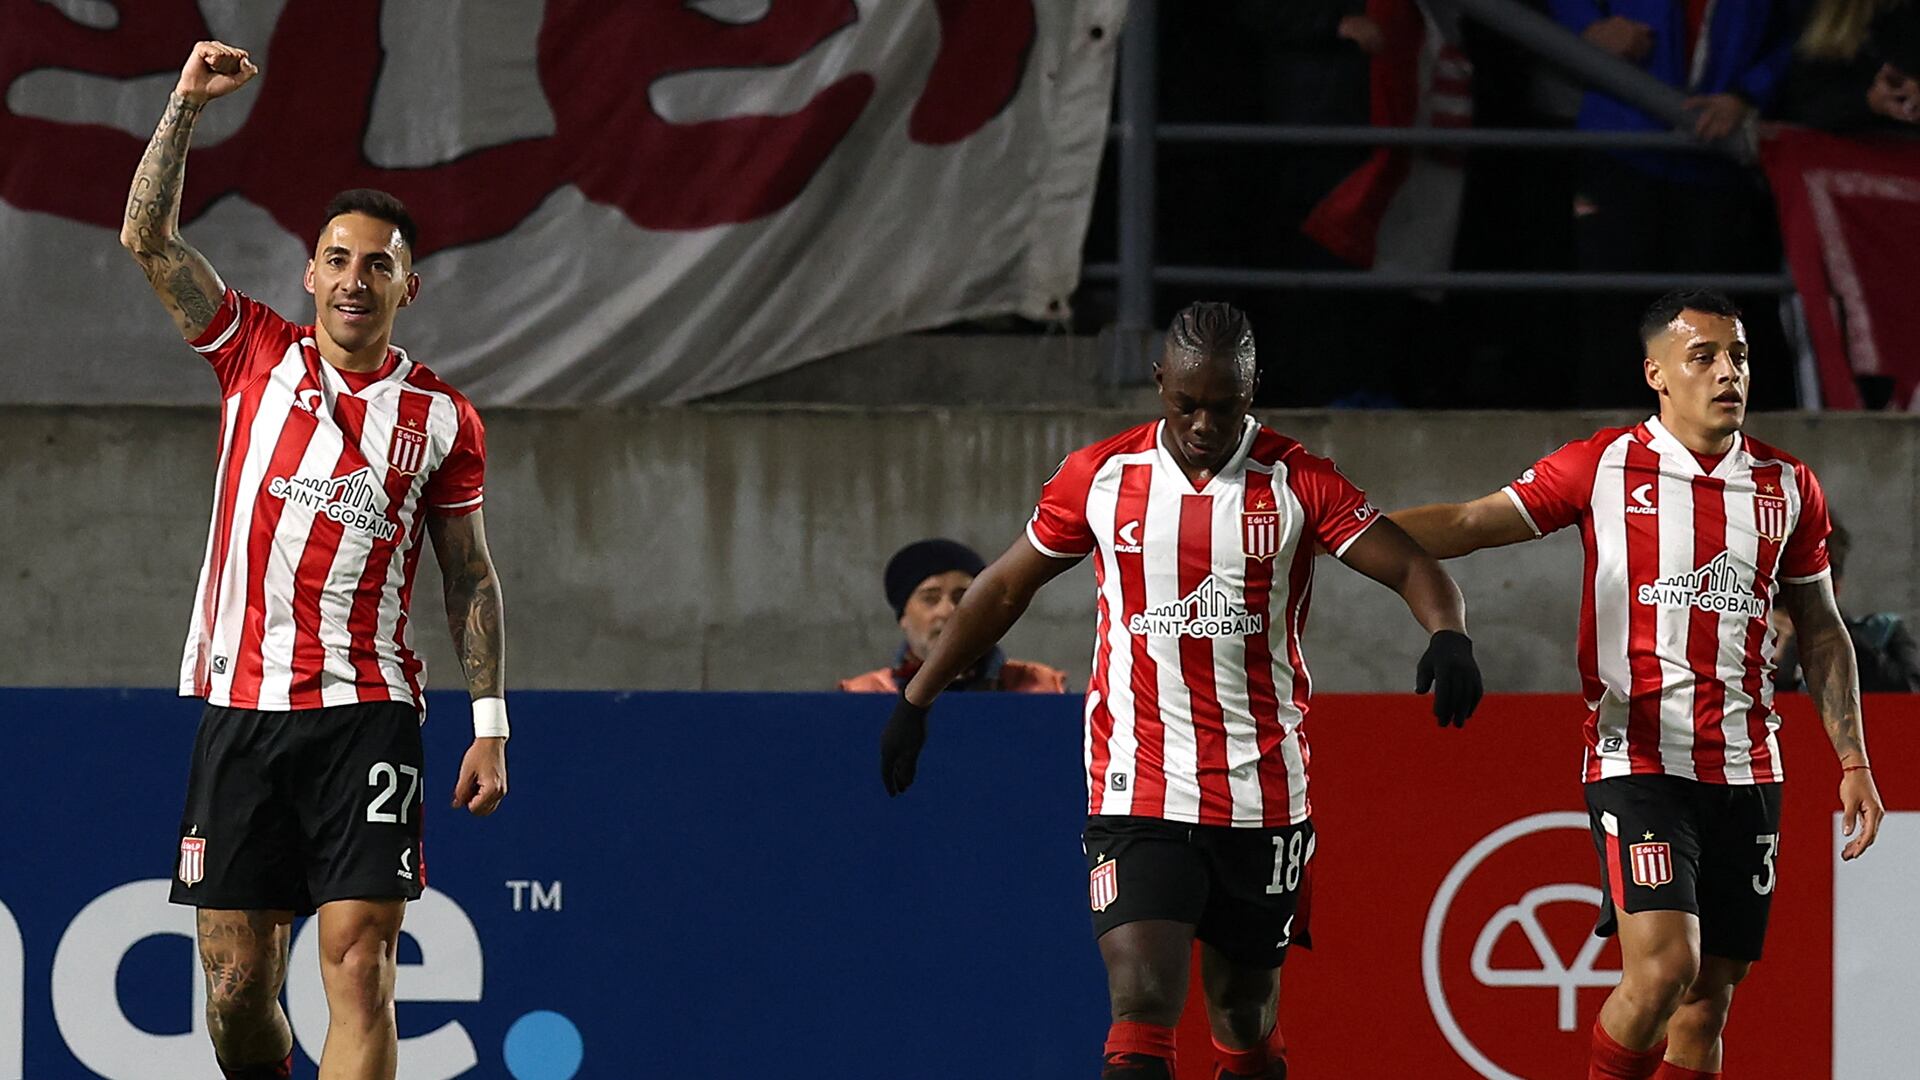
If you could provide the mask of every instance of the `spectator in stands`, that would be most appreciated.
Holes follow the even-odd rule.
[[[968,547],[948,539],[928,539],[910,544],[892,556],[884,571],[884,588],[905,639],[890,666],[840,681],[842,691],[896,693],[918,671],[953,614],[967,588],[984,567],[983,559]],[[997,647],[950,686],[948,690],[1059,693],[1067,690],[1064,672],[1036,662],[1007,659]]]
[[[1716,154],[1625,151],[1590,154],[1583,160],[1574,203],[1577,266],[1584,271],[1695,273],[1769,272],[1779,267],[1778,235],[1768,197],[1756,173]],[[1736,132],[1771,103],[1790,63],[1797,30],[1797,0],[1748,0],[1710,3],[1705,0],[1550,0],[1556,19],[1590,43],[1686,92],[1697,115],[1693,133],[1709,143]],[[1588,406],[1636,406],[1645,392],[1631,328],[1645,297],[1597,293],[1583,303],[1581,401]],[[1665,131],[1669,124],[1605,94],[1587,91],[1576,124],[1583,131]],[[1754,355],[1783,366],[1754,380],[1755,386],[1789,390],[1793,384],[1776,319],[1751,319],[1748,333],[1773,340],[1755,342]],[[1768,311],[1771,297],[1741,305],[1756,314]]]
[[[1856,652],[1861,690],[1865,692],[1920,692],[1920,648],[1901,616],[1887,611],[1856,618],[1846,613],[1843,591],[1846,564],[1851,548],[1851,536],[1834,518],[1833,531],[1827,540],[1834,592]],[[1780,690],[1801,690],[1803,683],[1791,624],[1777,619],[1774,624],[1777,631],[1775,685]]]
[[[1910,0],[1820,0],[1801,39],[1776,112],[1778,119],[1839,133],[1911,132],[1920,121],[1920,14]]]

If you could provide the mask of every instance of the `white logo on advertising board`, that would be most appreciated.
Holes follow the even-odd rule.
[[[1557,1026],[1561,1032],[1574,1031],[1578,990],[1616,985],[1621,972],[1596,968],[1595,963],[1606,941],[1588,934],[1570,963],[1565,959],[1542,925],[1537,912],[1546,905],[1561,902],[1582,902],[1598,908],[1603,895],[1591,884],[1553,883],[1533,888],[1499,910],[1479,929],[1471,954],[1470,972],[1481,985],[1499,988],[1551,989],[1558,995]],[[1551,830],[1575,830],[1586,836],[1590,827],[1586,814],[1550,811],[1520,819],[1495,830],[1467,851],[1444,878],[1429,910],[1422,938],[1422,976],[1430,1007],[1447,1042],[1463,1060],[1488,1080],[1528,1080],[1499,1065],[1467,1036],[1447,1000],[1441,967],[1441,940],[1454,899],[1468,879],[1493,853],[1523,837]],[[1539,964],[1533,968],[1495,968],[1491,954],[1503,934],[1517,927]]]

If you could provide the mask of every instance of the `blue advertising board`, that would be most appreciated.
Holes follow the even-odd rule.
[[[449,808],[454,773],[470,735],[462,694],[430,695],[425,848],[431,889],[408,913],[397,993],[405,1079],[591,1080],[765,1075],[774,1061],[782,1077],[1058,1077],[1086,1073],[1107,1027],[1103,978],[1086,915],[1078,697],[952,695],[940,704],[919,782],[906,797],[888,800],[878,778],[877,736],[891,699],[851,695],[516,693],[509,794],[499,814],[483,820]],[[199,1080],[216,1075],[204,1027],[190,911],[165,903],[198,704],[163,691],[0,690],[0,755],[8,778],[0,802],[9,836],[0,855],[0,1080]],[[310,1076],[326,1030],[314,935],[298,924],[286,1002],[300,1048],[296,1076]]]

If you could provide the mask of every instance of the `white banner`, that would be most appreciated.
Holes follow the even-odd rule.
[[[401,315],[394,340],[485,406],[680,402],[725,390],[887,336],[994,313],[1061,318],[1073,289],[1108,113],[1123,0],[452,0],[431,4],[344,0],[145,0],[133,5],[53,0],[17,7],[0,42],[0,249],[11,269],[0,302],[8,343],[0,355],[0,402],[208,402],[211,387],[116,240],[128,182],[192,41],[213,36],[252,50],[262,77],[202,115],[188,167],[182,230],[231,284],[301,322],[314,316],[300,279],[326,199],[344,187],[379,186],[403,198],[420,222],[421,301]]]

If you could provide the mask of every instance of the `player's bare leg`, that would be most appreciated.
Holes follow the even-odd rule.
[[[1655,1048],[1665,1034],[1668,1021],[1700,974],[1701,960],[1698,916],[1680,911],[1619,912],[1618,933],[1622,956],[1622,979],[1602,1007],[1597,1023],[1591,1077],[1650,1077],[1661,1057]],[[1608,1048],[1602,1037],[1617,1045]]]
[[[1699,974],[1667,1023],[1668,1042],[1665,1058],[1667,1062],[1700,1072],[1717,1073],[1721,1071],[1723,1057],[1721,1036],[1727,1021],[1734,989],[1750,971],[1752,963],[1709,955],[1703,957]]]
[[[341,900],[319,907],[321,972],[330,1013],[328,1033],[321,1061],[320,1080],[394,1080],[397,1064],[397,1033],[394,1009],[397,945],[406,902],[398,900]]]
[[[1288,1075],[1284,1040],[1277,1022],[1277,1008],[1281,982],[1281,969],[1237,964],[1210,944],[1203,944],[1202,965],[1203,985],[1219,1077],[1283,1080]]]
[[[1102,1075],[1109,1080],[1173,1080],[1173,1031],[1180,1018],[1187,993],[1194,925],[1170,920],[1142,920],[1115,927],[1100,937],[1099,947],[1106,966],[1113,1026],[1110,1032]]]
[[[1700,973],[1701,960],[1698,916],[1683,911],[1650,911],[1633,914],[1620,913],[1618,932],[1622,954],[1622,979],[1600,1010],[1600,1021],[1610,1035],[1624,1047],[1637,1050],[1649,1048],[1660,1040],[1668,1020]]]
[[[293,1046],[290,1025],[278,999],[286,975],[292,911],[198,910],[196,922],[199,952],[207,987],[206,1013],[217,1060],[227,1075],[240,1078],[288,1076],[285,1070]]]

